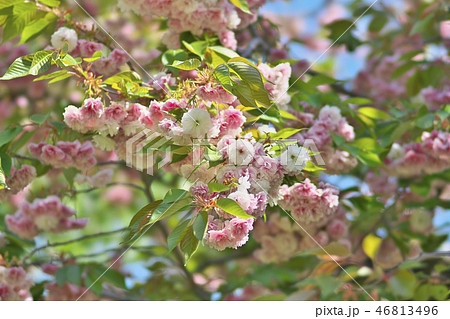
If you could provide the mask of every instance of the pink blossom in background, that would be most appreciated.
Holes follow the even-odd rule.
[[[28,301],[32,300],[30,289],[34,284],[27,273],[23,268],[19,267],[6,268],[6,267],[0,265],[0,301]]]
[[[33,203],[24,202],[20,205],[19,210],[13,215],[7,215],[5,219],[8,229],[23,238],[31,239],[37,236],[42,231],[57,233],[75,229],[80,229],[85,227],[87,223],[88,219],[78,219],[72,220],[71,217],[75,215],[75,211],[62,203],[58,197],[54,196],[50,196],[44,199],[36,199]]]
[[[450,20],[445,20],[447,21],[442,21],[440,24],[440,33],[442,37],[442,38],[446,39],[450,39]]]
[[[337,208],[339,199],[338,194],[338,189],[326,183],[320,182],[318,187],[311,183],[311,182],[307,177],[302,183],[297,183],[290,187],[283,185],[280,191],[281,199],[278,204],[284,209],[291,212],[294,218],[302,222],[312,222],[317,221],[328,215],[332,214]]]
[[[36,177],[36,169],[32,166],[27,165],[23,165],[19,170],[14,166],[11,167],[10,173],[10,177],[6,176],[6,184],[9,189],[5,188],[0,190],[0,202],[4,200],[9,196],[17,194],[21,191],[33,181]]]
[[[29,149],[31,154],[45,164],[50,165],[55,168],[64,168],[75,167],[83,171],[87,170],[96,164],[96,160],[94,156],[94,149],[91,142],[85,142],[82,146],[78,140],[74,142],[68,142],[60,141],[55,146],[42,142],[38,144],[30,144]]]

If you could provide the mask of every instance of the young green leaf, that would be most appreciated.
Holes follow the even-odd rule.
[[[204,237],[206,233],[208,226],[208,216],[207,212],[199,212],[193,224],[193,231],[196,238],[201,241]]]
[[[0,79],[1,80],[8,80],[26,76],[29,75],[33,60],[33,55],[27,55],[29,56],[20,57],[15,60],[11,65],[5,74]]]
[[[171,67],[172,67],[183,70],[194,70],[198,68],[201,64],[201,61],[195,58],[194,58],[183,61],[174,61],[173,64],[169,65],[166,66]]]
[[[2,164],[1,157],[0,158],[0,190],[5,189],[5,188],[8,189],[8,187],[6,183],[6,178],[2,168]]]
[[[358,109],[358,112],[370,118],[375,119],[380,119],[387,120],[391,119],[390,115],[383,111],[375,108],[369,107],[362,107]]]
[[[231,187],[230,185],[226,185],[219,183],[212,182],[208,184],[209,192],[221,192],[229,190]]]
[[[185,235],[188,231],[188,226],[191,221],[190,219],[187,219],[178,224],[174,229],[169,235],[167,239],[168,249],[169,252],[171,252],[183,239]]]
[[[198,238],[194,235],[194,231],[192,226],[188,227],[186,232],[180,244],[181,251],[184,253],[186,262],[187,263],[196,251],[200,242]]]
[[[244,12],[248,14],[253,14],[249,9],[249,8],[248,4],[246,0],[231,0],[229,1]]]
[[[217,206],[221,209],[227,213],[240,218],[245,219],[251,218],[255,218],[255,217],[248,214],[247,214],[237,202],[231,199],[227,198],[221,198],[217,200]]]

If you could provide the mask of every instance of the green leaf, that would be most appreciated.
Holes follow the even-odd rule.
[[[77,64],[81,64],[82,60],[79,58],[76,59],[71,56],[72,55],[66,54],[65,56],[60,59],[61,64],[65,67],[79,65]]]
[[[319,75],[314,76],[307,82],[308,84],[316,87],[321,85],[332,84],[339,82],[337,80],[333,78],[323,74],[319,74]]]
[[[392,72],[391,79],[396,79],[403,75],[417,65],[417,62],[413,61],[407,61],[407,62],[398,67]]]
[[[164,203],[171,203],[180,200],[185,197],[188,192],[188,191],[181,189],[172,189],[168,191],[163,200]]]
[[[195,58],[193,58],[188,60],[182,61],[174,61],[172,65],[167,65],[168,67],[172,67],[183,70],[194,70],[198,68],[201,64],[201,61]]]
[[[119,82],[123,80],[135,83],[142,83],[142,80],[140,76],[137,72],[131,71],[126,71],[117,74],[103,81],[103,84],[112,85]]]
[[[31,38],[37,35],[41,32],[52,22],[45,18],[41,18],[32,22],[32,23],[28,25],[23,29],[20,42],[18,43],[19,45],[25,43]]]
[[[22,127],[13,127],[15,128],[10,128],[4,131],[0,132],[0,147],[10,142],[11,141],[21,133],[23,129]]]
[[[305,168],[304,169],[305,171],[312,172],[322,171],[326,169],[315,165],[312,161],[308,161]]]
[[[8,15],[3,30],[3,38],[2,36],[3,43],[21,34],[26,26],[34,19],[37,11],[37,7],[35,2],[29,2],[21,1],[14,4],[12,12],[12,15]]]
[[[180,244],[181,251],[184,253],[186,262],[185,264],[189,261],[192,256],[196,251],[198,247],[199,243],[199,241],[194,234],[193,227],[189,226]]]
[[[191,43],[185,42],[187,41],[182,41],[183,44],[189,51],[198,56],[202,59],[206,53],[206,50],[208,46],[208,42],[206,41],[196,41]]]
[[[388,284],[393,294],[403,299],[408,299],[413,296],[414,290],[417,284],[417,279],[412,273],[407,270],[398,270],[393,277],[391,277]]]
[[[64,168],[63,170],[63,174],[68,182],[70,184],[68,185],[73,185],[75,176],[80,172],[77,168],[73,167],[69,167],[71,168]]]
[[[30,120],[41,125],[46,121],[49,115],[50,114],[34,114],[30,116]]]
[[[421,74],[420,70],[417,70],[414,74],[407,79],[406,86],[407,92],[410,97],[413,97],[417,95],[425,86],[423,82],[422,74]]]
[[[195,237],[200,241],[203,239],[206,233],[208,226],[208,216],[207,212],[200,212],[194,221],[193,226],[193,232]]]
[[[246,62],[242,61],[243,58],[235,58],[230,60],[226,65],[229,69],[230,73],[230,78],[234,83],[232,93],[236,95],[244,106],[252,107],[261,106],[268,109],[271,105],[268,93],[265,88],[260,71],[249,61],[247,59]],[[239,77],[239,79],[233,79],[233,73]],[[226,90],[228,88],[224,86]]]
[[[376,139],[367,137],[363,137],[356,140],[350,145],[352,145],[364,151],[370,151],[374,152],[379,153],[383,151],[383,149],[378,143]]]
[[[126,289],[125,279],[123,274],[119,271],[115,269],[109,269],[105,267],[105,270],[101,273],[104,273],[103,278],[110,283],[122,289]]]
[[[219,54],[220,54],[229,59],[239,57],[239,54],[232,50],[221,46],[210,46],[209,49]],[[229,60],[225,61],[228,62],[228,61]]]
[[[237,202],[231,199],[227,198],[219,198],[217,201],[217,206],[221,209],[227,213],[240,218],[245,219],[251,218],[255,218],[255,217],[248,214],[247,214]]]
[[[221,192],[229,190],[231,187],[230,185],[226,185],[219,183],[212,182],[208,184],[209,193],[210,192]]]
[[[416,126],[422,129],[427,129],[433,126],[434,118],[435,118],[434,115],[430,113],[418,118],[415,122]]]
[[[12,161],[10,157],[6,154],[2,152],[0,152],[0,164],[2,168],[3,172],[6,176],[10,177],[10,172],[12,165]]]
[[[145,206],[138,211],[134,216],[130,222],[129,227],[131,227],[137,223],[140,223],[145,216],[148,220],[149,219],[149,215],[162,203],[162,200],[158,200],[150,203]]]
[[[231,91],[232,90],[231,85],[232,87],[233,83],[230,76],[230,71],[226,65],[225,64],[221,64],[215,68],[214,73],[213,73],[216,79],[221,83],[223,87],[229,91]]]
[[[326,27],[330,32],[329,38],[333,41],[333,44],[340,45],[345,45],[349,51],[353,51],[362,43],[359,39],[354,36],[352,31],[355,27],[355,22],[348,20],[337,20],[326,26]]]
[[[54,0],[40,0],[38,1],[48,6],[49,7],[55,7],[60,5],[60,1]]]
[[[370,152],[368,152],[362,151],[358,153],[357,157],[360,161],[369,166],[376,167],[382,165],[383,165],[383,163],[379,157],[378,154]]]
[[[33,131],[26,131],[21,134],[21,136],[13,143],[12,144],[10,150],[11,153],[15,153],[16,152],[26,145],[26,144],[35,134],[35,132]]]
[[[182,49],[179,49],[175,50],[168,50],[162,55],[161,59],[162,63],[166,66],[172,65],[174,61],[183,61],[187,59],[188,58],[188,54],[183,50]]]
[[[249,9],[248,4],[246,0],[229,0],[229,1],[244,12],[248,14],[253,14]]]
[[[192,203],[192,197],[188,196],[171,203],[164,203],[159,206],[155,211],[151,217],[149,222],[146,225],[153,223],[154,223],[160,220],[171,216],[183,210],[188,208]]]
[[[60,70],[58,71],[52,72],[52,73],[41,76],[33,80],[34,81],[38,81],[50,79],[62,76],[63,75],[67,74],[68,71],[66,70]]]
[[[371,104],[373,103],[370,99],[357,97],[353,97],[346,100],[344,102],[348,104],[363,105]]]
[[[87,273],[85,279],[84,277],[84,282],[85,286],[90,287],[90,289],[93,293],[97,295],[101,295],[103,288],[102,281],[98,279],[101,274],[102,273],[98,274],[98,272],[94,272],[90,270]]]
[[[12,6],[16,5],[14,4],[22,3],[25,1],[23,0],[0,0],[0,9],[3,9]]]
[[[26,76],[29,75],[30,70],[32,65],[33,57],[33,55],[30,55],[22,57],[16,59],[9,68],[7,72],[0,79],[1,80],[8,80]]]
[[[81,285],[81,278],[83,270],[83,265],[69,265],[59,268],[55,276],[55,279],[58,285],[60,286],[64,285],[65,282],[69,282],[79,286]]]
[[[369,107],[362,107],[358,109],[358,112],[370,118],[375,119],[382,119],[387,120],[391,119],[390,115],[383,111],[375,108]]]
[[[103,52],[101,51],[97,51],[91,56],[93,57],[88,58],[84,58],[83,60],[89,63],[95,62],[96,61],[101,58],[102,58],[103,54]]]
[[[225,64],[232,58],[239,57],[239,55],[235,52],[229,49],[222,47],[218,46],[214,46],[212,47],[208,47],[206,51],[205,58],[206,61],[215,69],[218,65]]]
[[[274,140],[285,139],[286,139],[296,134],[302,130],[303,129],[288,128],[286,128],[274,133],[269,134],[270,138]]]
[[[428,16],[422,19],[420,19],[416,22],[411,30],[410,35],[411,36],[417,33],[430,33],[430,30],[434,28],[436,22],[435,19],[435,15],[433,14],[429,14]]]
[[[388,22],[388,18],[386,14],[380,13],[378,13],[374,15],[368,27],[368,30],[371,32],[380,32],[387,23]]]
[[[162,202],[162,200],[158,200],[150,203],[142,208],[135,214],[131,220],[127,230],[127,234],[122,241],[121,244],[126,244],[130,243],[139,237],[139,236],[152,216],[153,212],[157,209]]]
[[[0,190],[5,189],[5,188],[8,189],[8,187],[6,183],[6,178],[2,168],[2,164],[1,157],[0,158]]]
[[[60,135],[62,134],[64,129],[66,128],[66,124],[63,122],[52,121],[51,123],[58,131]]]
[[[50,84],[61,81],[68,78],[72,76],[72,74],[63,74],[65,75],[61,75],[52,79],[52,80],[47,83]]]
[[[185,235],[188,231],[188,226],[191,221],[190,219],[187,219],[178,224],[174,229],[169,235],[167,239],[168,249],[169,252],[171,252],[183,239]]]

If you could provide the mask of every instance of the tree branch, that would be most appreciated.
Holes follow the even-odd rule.
[[[185,265],[184,258],[179,249],[179,247],[177,247],[172,251],[180,268],[184,273],[189,284],[198,297],[203,300],[210,300],[208,293],[204,291],[201,287],[196,284],[191,273],[187,269]],[[145,184],[146,194],[149,201],[154,201],[153,195],[151,193],[150,188],[153,178],[149,178],[149,175],[142,173],[142,179]],[[155,224],[159,227],[163,234],[166,239],[168,237],[169,233],[163,221],[161,220]]]
[[[76,242],[82,241],[93,238],[111,235],[125,230],[128,228],[124,227],[126,228],[121,228],[116,230],[85,235],[74,239],[62,242],[50,243],[46,245],[41,246],[34,249],[28,254],[23,258],[22,263],[26,263],[24,262],[33,256],[33,255],[39,251],[52,247],[62,246]]]
[[[115,186],[119,185],[131,187],[145,192],[145,189],[141,186],[132,183],[120,182],[112,182],[114,183],[109,183],[105,186],[108,187]],[[93,187],[91,188],[90,188],[82,190],[77,190],[73,191],[74,194],[87,193],[97,190],[102,189],[97,187]]]

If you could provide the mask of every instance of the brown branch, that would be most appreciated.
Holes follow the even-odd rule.
[[[52,247],[62,246],[77,242],[82,241],[93,238],[111,235],[125,230],[128,228],[121,228],[116,230],[91,234],[86,235],[70,240],[62,242],[51,243],[47,243],[47,245],[45,245],[38,247],[34,249],[28,254],[23,258],[22,263],[26,263],[24,262],[33,256],[33,255],[39,251]]]

